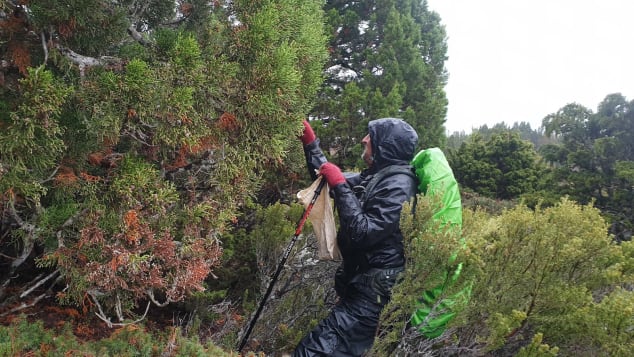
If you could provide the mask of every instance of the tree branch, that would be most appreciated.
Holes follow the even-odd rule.
[[[55,47],[59,50],[61,54],[67,58],[72,62],[78,66],[80,70],[80,76],[84,78],[85,72],[85,68],[90,67],[107,65],[108,64],[116,63],[122,61],[118,58],[109,56],[102,56],[98,58],[87,56],[82,55],[77,53],[70,49],[57,44]]]
[[[49,292],[49,291],[46,292],[38,296],[33,300],[29,303],[23,303],[20,305],[2,313],[0,316],[5,316],[24,309],[34,306],[41,300],[45,297],[46,297]]]
[[[44,53],[44,61],[43,59],[44,64],[46,64],[48,59],[48,48],[46,42],[46,36],[43,30],[40,34],[41,41]]]
[[[107,62],[103,59],[81,55],[68,48],[63,47],[57,44],[57,49],[66,57],[74,63],[81,67],[104,65]]]
[[[23,298],[27,296],[36,289],[47,281],[55,276],[59,273],[59,270],[55,270],[50,274],[42,279],[38,280],[32,287],[26,290],[20,294],[20,298]]]
[[[88,211],[88,208],[85,208],[67,219],[56,232],[56,236],[58,241],[58,247],[64,247],[64,240],[62,234],[63,229],[73,224],[77,218],[81,216]]]
[[[136,41],[145,46],[148,46],[152,44],[152,43],[145,38],[144,38],[142,34],[136,30],[136,29],[133,23],[128,27],[127,31],[130,36]]]
[[[120,327],[138,323],[144,319],[148,313],[151,302],[148,302],[144,314],[138,319],[134,321],[126,323],[112,323],[109,317],[106,316],[96,296],[99,292],[92,290],[86,292],[92,299],[99,311],[94,313],[97,317],[106,323],[109,328],[116,326]]]
[[[41,184],[45,183],[49,181],[53,180],[58,171],[60,167],[59,164],[53,171],[49,177],[42,181],[40,181]]]
[[[171,301],[168,297],[164,303],[162,303],[158,302],[155,298],[152,290],[148,290],[146,293],[152,303],[159,307],[164,307],[168,305]]]
[[[22,249],[22,253],[11,263],[9,275],[12,275],[16,268],[22,264],[28,257],[31,253],[34,246],[32,237],[37,229],[35,225],[26,222],[21,218],[17,212],[13,201],[9,201],[9,211],[11,215],[17,224],[28,233],[26,236],[22,238],[23,245]]]

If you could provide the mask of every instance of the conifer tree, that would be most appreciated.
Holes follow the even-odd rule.
[[[611,232],[615,234],[619,240],[630,240],[634,229],[632,183],[628,178],[628,167],[634,166],[634,101],[628,101],[621,93],[609,94],[599,105],[596,112],[575,103],[569,104],[544,118],[543,123],[547,135],[557,137],[560,142],[544,146],[542,152],[546,160],[554,164],[551,189],[559,194],[569,196],[582,203],[595,202],[596,206],[612,219]]]
[[[404,118],[418,131],[420,148],[444,145],[445,140],[444,125],[447,103],[444,91],[447,75],[444,65],[447,49],[445,32],[438,15],[428,9],[426,1],[409,0],[405,1],[379,0],[358,2],[357,1],[327,1],[325,8],[331,37],[329,58],[326,82],[320,93],[318,106],[312,111],[312,117],[323,121],[325,126],[316,128],[324,146],[331,151],[335,162],[350,166],[360,162],[360,139],[365,136],[369,120],[390,116]]]
[[[479,131],[471,135],[468,140],[462,143],[459,149],[452,151],[449,159],[457,179],[461,186],[488,197],[498,199],[514,199],[523,194],[531,192],[535,189],[542,169],[539,163],[537,154],[532,144],[528,141],[520,139],[519,133],[508,130],[494,133],[487,141]]]
[[[4,294],[18,276],[37,276],[25,270],[24,261],[32,261],[45,270],[44,278],[33,282],[49,293],[58,282],[67,287],[58,298],[92,308],[108,324],[123,323],[133,309],[179,301],[192,292],[203,289],[203,280],[221,263],[223,234],[236,220],[237,209],[250,203],[265,171],[280,164],[296,139],[302,120],[312,106],[320,82],[326,55],[321,2],[300,0],[236,1],[33,0],[0,2],[0,49],[3,61],[0,70],[0,241],[0,304],[11,304],[21,294]]]

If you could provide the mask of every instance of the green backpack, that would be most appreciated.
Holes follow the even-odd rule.
[[[435,194],[440,195],[442,205],[434,215],[433,219],[440,220],[442,228],[446,229],[447,225],[460,232],[462,225],[462,208],[459,188],[456,180],[443,152],[438,148],[430,148],[421,151],[415,156],[411,163],[419,182],[418,192],[427,195]],[[469,284],[452,296],[446,296],[446,290],[457,281],[462,269],[462,262],[444,272],[443,283],[431,289],[424,291],[420,300],[421,306],[413,314],[411,318],[412,325],[416,326],[422,334],[428,338],[434,338],[440,336],[445,330],[448,322],[455,317],[456,313],[454,307],[460,303],[465,304],[471,294],[471,285]],[[448,266],[452,266],[459,252],[455,252],[450,258]]]
[[[440,195],[442,205],[434,215],[433,219],[440,220],[442,229],[449,225],[460,232],[462,224],[462,208],[459,188],[456,180],[443,152],[438,148],[430,148],[421,151],[415,156],[410,165],[392,165],[376,173],[367,186],[365,192],[372,192],[375,185],[387,176],[399,173],[411,175],[418,181],[418,193],[426,195],[435,194]],[[445,331],[447,324],[456,314],[453,307],[458,303],[463,303],[467,301],[471,291],[470,284],[454,295],[446,297],[445,291],[457,281],[462,269],[462,263],[445,272],[443,279],[444,283],[423,292],[419,301],[421,305],[412,315],[411,322],[426,338],[434,338],[439,336]],[[450,259],[449,266],[456,259],[458,252],[455,252]]]

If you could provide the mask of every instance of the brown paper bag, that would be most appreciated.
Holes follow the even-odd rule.
[[[336,240],[336,227],[334,217],[333,209],[330,198],[328,194],[329,190],[328,184],[326,183],[313,206],[308,218],[309,218],[313,226],[317,240],[318,256],[319,260],[341,260],[342,258]],[[306,207],[310,204],[316,189],[322,177],[320,176],[307,188],[297,193],[298,200]]]

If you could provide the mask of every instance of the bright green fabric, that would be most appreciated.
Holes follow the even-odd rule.
[[[459,188],[456,180],[443,152],[438,148],[431,148],[420,151],[411,162],[419,181],[418,191],[426,195],[435,194],[441,195],[441,201],[442,205],[434,215],[433,218],[441,221],[444,230],[448,224],[458,230],[462,228],[462,209]],[[456,314],[452,308],[456,303],[467,301],[472,288],[469,284],[452,296],[443,298],[446,289],[457,281],[462,269],[462,262],[444,273],[443,283],[430,290],[424,291],[420,301],[422,306],[413,313],[411,320],[412,324],[417,327],[422,334],[428,338],[434,338],[440,336],[445,330],[447,324]],[[448,263],[450,267],[459,252],[455,252]]]
[[[450,224],[460,228],[462,224],[462,211],[460,194],[457,182],[443,152],[438,148],[430,148],[421,151],[415,156],[411,163],[419,180],[418,191],[426,195],[433,194],[442,194],[442,207],[432,216],[436,219],[440,219],[443,224]]]

